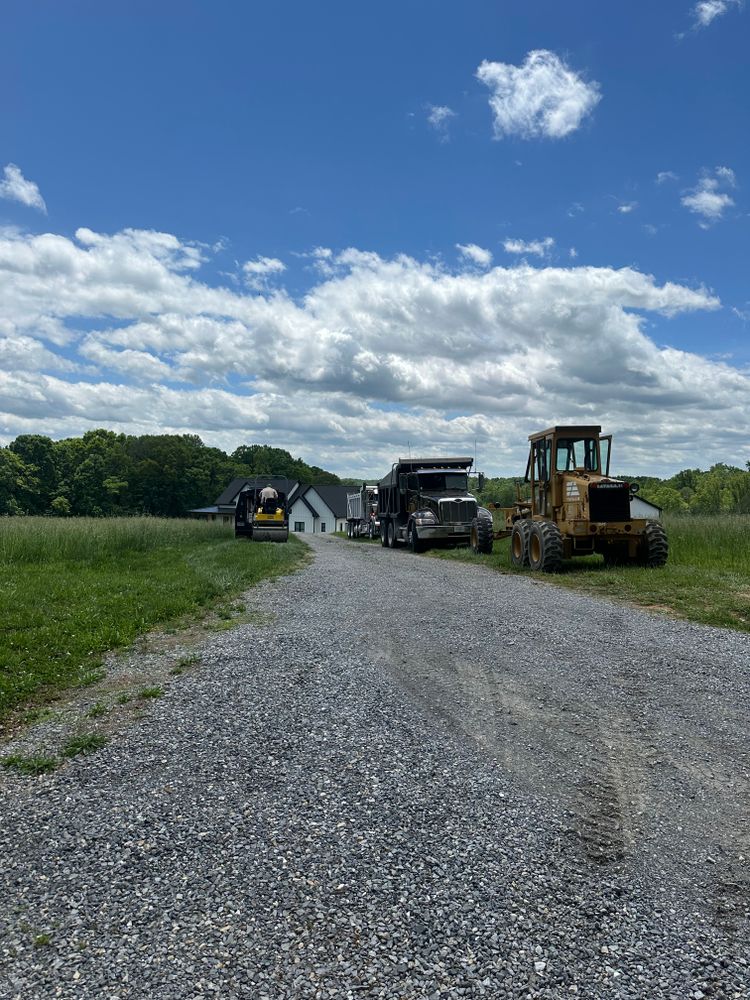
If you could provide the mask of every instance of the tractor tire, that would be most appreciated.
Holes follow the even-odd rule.
[[[491,554],[493,549],[493,524],[490,518],[482,517],[478,516],[473,519],[471,527],[470,538],[470,544],[472,551],[476,554]]]
[[[562,537],[558,527],[554,522],[546,521],[535,521],[531,523],[528,548],[529,556],[529,564],[532,570],[548,573],[558,572],[561,568],[563,553]]]
[[[668,542],[666,533],[662,525],[655,521],[649,521],[646,525],[640,549],[640,565],[650,568],[657,568],[665,565],[668,558]]]
[[[415,524],[413,523],[409,525],[408,534],[408,544],[412,553],[417,554],[422,553],[426,547],[425,542],[419,539]]]
[[[396,547],[396,525],[393,520],[389,520],[387,528],[387,546],[392,549]]]
[[[521,568],[529,565],[529,538],[532,522],[524,518],[514,522],[511,534],[510,549],[510,556],[512,565]]]
[[[382,547],[388,547],[388,523],[389,523],[386,519],[382,519],[380,523],[380,538]]]

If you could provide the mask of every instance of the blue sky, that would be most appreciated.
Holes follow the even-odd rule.
[[[466,451],[476,439],[481,466],[493,473],[519,472],[528,433],[557,421],[599,422],[618,436],[622,463],[642,473],[748,460],[750,392],[748,202],[748,12],[735,0],[618,5],[595,2],[383,2],[375,8],[349,3],[11,3],[0,42],[0,304],[0,442],[34,430],[61,438],[101,424],[132,433],[189,432],[228,449],[250,441],[269,441],[343,474],[380,474],[403,449]]]

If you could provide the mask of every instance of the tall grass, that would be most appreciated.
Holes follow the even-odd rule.
[[[209,543],[228,536],[229,528],[217,522],[149,517],[109,518],[81,518],[69,519],[38,517],[0,518],[0,566],[41,565],[59,562],[71,562],[95,564],[126,553],[138,553],[188,544]]]
[[[668,534],[670,550],[669,561],[673,564],[748,574],[750,570],[750,516],[735,514],[710,516],[694,515],[669,515],[664,517],[664,525]]]
[[[179,618],[226,596],[231,596],[267,577],[292,569],[304,558],[305,546],[293,537],[284,545],[234,540],[232,528],[218,523],[138,517],[110,519],[59,519],[39,518],[0,518],[0,719],[15,705],[41,693],[53,694],[66,685],[85,683],[95,676],[104,652],[127,644],[154,626]]]

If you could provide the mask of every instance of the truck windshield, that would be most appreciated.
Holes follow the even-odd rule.
[[[556,471],[568,471],[578,468],[595,472],[599,471],[598,441],[594,438],[558,438],[556,450]]]
[[[420,489],[427,492],[438,491],[446,491],[467,492],[467,474],[464,472],[423,472],[419,474],[419,481]]]

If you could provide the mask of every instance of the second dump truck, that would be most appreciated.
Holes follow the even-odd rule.
[[[416,553],[438,544],[467,544],[470,538],[473,522],[477,519],[478,506],[476,498],[468,490],[468,474],[473,462],[472,458],[459,457],[439,458],[401,458],[395,463],[387,476],[378,483],[378,510],[381,544],[390,548],[405,542]]]
[[[556,572],[564,559],[600,553],[608,564],[633,563],[648,567],[662,567],[668,559],[668,541],[663,527],[658,520],[632,516],[631,506],[639,485],[609,476],[612,435],[602,436],[600,425],[558,425],[531,435],[529,455],[524,483],[518,487],[516,503],[511,507],[493,509],[500,525],[496,530],[490,509],[479,508],[471,528],[471,547],[478,553],[491,553],[494,540],[511,536],[511,563],[545,572]]]

